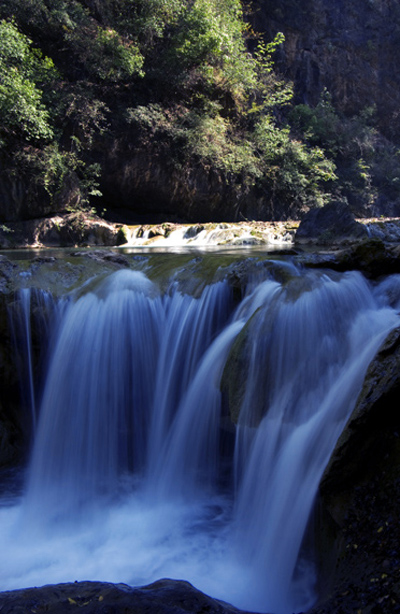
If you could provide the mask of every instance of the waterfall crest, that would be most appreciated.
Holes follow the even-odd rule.
[[[111,275],[78,298],[64,302],[55,321],[31,460],[22,504],[0,512],[6,534],[0,536],[0,543],[13,551],[0,569],[4,589],[55,581],[98,579],[136,584],[152,581],[163,575],[185,578],[202,590],[248,610],[286,614],[308,608],[315,599],[316,571],[304,540],[320,480],[336,442],[354,406],[369,364],[389,331],[400,324],[395,301],[384,298],[399,285],[386,282],[374,289],[359,273],[306,272],[289,263],[279,264],[279,276],[271,266],[262,278],[252,280],[238,305],[227,281],[212,283],[196,298],[181,292],[172,281],[165,294],[141,272],[126,270]],[[235,344],[243,354],[236,380],[242,394],[237,425],[229,418],[220,387]],[[29,309],[28,295],[24,295],[24,314]]]

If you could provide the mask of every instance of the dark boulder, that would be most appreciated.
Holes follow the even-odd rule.
[[[295,242],[298,244],[306,244],[329,245],[363,239],[368,236],[368,232],[365,226],[355,220],[354,216],[349,207],[345,202],[337,201],[318,209],[311,209],[305,216],[301,222],[295,236]]]
[[[400,416],[398,409],[398,402],[400,391],[400,327],[390,333],[369,368],[355,408],[337,444],[320,485],[320,501],[325,517],[330,518],[330,524],[326,523],[318,539],[318,547],[325,542],[329,531],[330,548],[338,554],[334,571],[330,579],[330,587],[319,604],[309,614],[329,614],[361,612],[400,612],[400,587],[398,581],[398,572],[400,564],[400,527],[398,521],[398,503],[400,496]],[[325,585],[329,584],[325,577]]]
[[[398,410],[398,400],[400,393],[400,328],[396,328],[389,335],[369,367],[364,383],[355,408],[350,417],[344,430],[337,443],[321,483],[321,491],[326,499],[334,497],[338,493],[347,490],[351,493],[353,486],[371,472],[376,471],[377,461],[387,453],[387,435],[400,429],[400,414]]]

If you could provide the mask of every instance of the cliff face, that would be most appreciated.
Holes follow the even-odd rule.
[[[326,88],[331,93],[334,105],[339,110],[350,115],[358,113],[365,107],[376,106],[379,127],[388,138],[399,140],[400,136],[400,74],[398,70],[398,63],[400,44],[400,4],[394,0],[322,0],[255,0],[252,22],[257,31],[266,32],[268,37],[272,37],[279,31],[283,32],[286,39],[284,45],[277,51],[277,63],[281,72],[294,82],[297,101],[312,105],[317,103],[321,93]]]
[[[230,177],[211,165],[207,168],[199,164],[190,164],[180,169],[173,161],[167,148],[161,152],[150,145],[133,149],[130,144],[135,140],[127,133],[121,138],[117,139],[105,148],[101,163],[104,170],[101,181],[101,187],[104,204],[112,219],[126,222],[130,220],[135,223],[157,223],[166,221],[207,222],[234,222],[246,220],[279,220],[296,219],[304,212],[297,201],[290,202],[274,198],[271,192],[260,187],[239,182],[237,177]]]

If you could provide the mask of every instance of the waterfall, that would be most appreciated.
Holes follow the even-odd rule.
[[[24,333],[30,368],[29,387],[37,423],[24,493],[13,505],[0,505],[0,545],[8,554],[0,565],[1,590],[55,582],[96,579],[139,585],[166,576],[189,580],[201,590],[247,610],[287,614],[309,608],[316,599],[316,573],[312,553],[305,546],[305,538],[320,480],[339,436],[355,404],[366,370],[389,331],[399,325],[398,307],[400,290],[397,278],[373,287],[361,274],[305,271],[290,262],[272,263],[250,282],[238,303],[227,281],[212,282],[197,296],[186,295],[172,279],[164,292],[141,271],[117,271],[63,302],[48,321],[42,390],[35,390],[29,319],[30,296],[23,294]],[[228,380],[240,399],[237,425],[230,418],[221,391],[221,377]],[[239,354],[238,371],[229,371]]]
[[[44,362],[48,344],[48,340],[51,335],[49,328],[55,330],[65,304],[63,300],[58,303],[54,301],[50,293],[34,288],[22,288],[17,293],[15,302],[9,305],[9,317],[16,354],[16,360],[21,388],[22,406],[26,409],[28,426],[34,436],[36,432],[38,417],[37,397],[38,393],[37,378],[35,374],[34,364],[40,364]],[[31,320],[33,320],[37,337],[40,338],[40,345],[36,339],[35,345],[41,346],[35,348],[32,336],[32,327]],[[35,352],[39,357],[34,357]]]
[[[314,569],[298,558],[320,479],[338,438],[356,401],[367,366],[398,317],[389,310],[378,310],[366,281],[358,273],[349,273],[337,279],[326,276],[310,279],[312,286],[293,298],[293,287],[273,289],[274,300],[266,300],[250,330],[252,353],[249,364],[248,385],[239,421],[236,465],[243,468],[238,490],[235,514],[241,556],[251,574],[249,590],[257,589],[258,599],[252,607],[261,611],[265,602],[272,612],[284,613],[304,609],[312,605],[314,595],[312,589]],[[254,400],[261,389],[264,415],[256,430],[253,426]]]

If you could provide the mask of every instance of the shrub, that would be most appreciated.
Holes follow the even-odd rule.
[[[332,161],[326,158],[322,149],[317,147],[307,147],[305,143],[291,138],[289,127],[278,129],[269,116],[260,119],[255,128],[254,137],[258,153],[263,162],[263,172],[261,182],[269,188],[275,196],[279,196],[286,201],[291,199],[303,206],[323,206],[327,197],[322,188],[324,183],[336,181],[335,166]]]
[[[13,22],[2,20],[0,24],[0,111],[2,118],[2,123],[0,130],[3,139],[18,138],[23,138],[31,141],[50,140],[54,134],[49,112],[42,100],[44,95],[39,85],[47,83],[57,75],[52,62],[49,58],[43,58],[39,52],[33,49],[31,40],[21,33]]]

